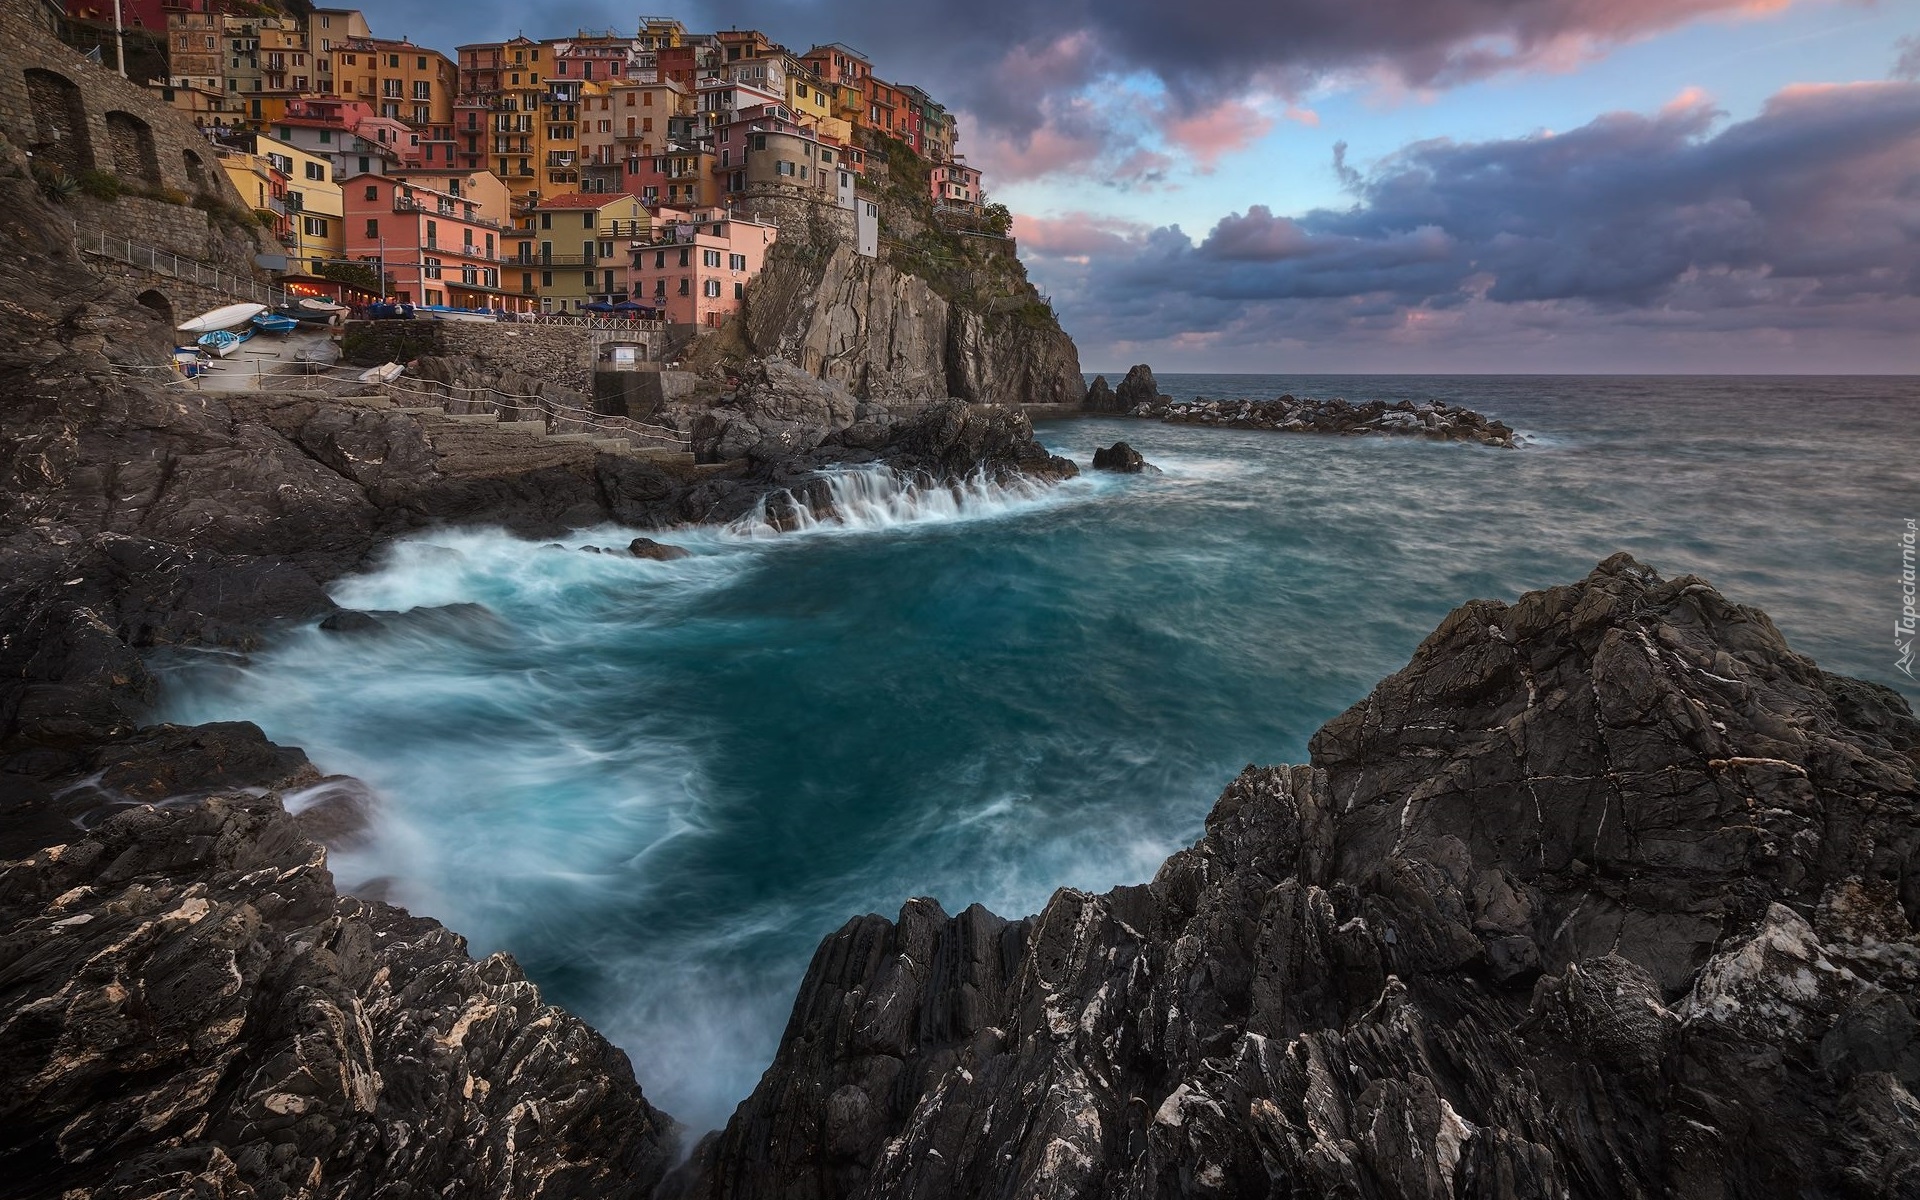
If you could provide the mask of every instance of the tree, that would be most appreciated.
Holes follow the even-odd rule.
[[[1013,219],[1012,213],[1005,204],[994,203],[986,206],[984,210],[984,216],[988,225],[997,236],[1006,237],[1010,235]]]
[[[317,272],[320,277],[342,283],[368,293],[378,295],[384,292],[379,276],[374,266],[370,264],[350,262],[330,262],[322,265]]]

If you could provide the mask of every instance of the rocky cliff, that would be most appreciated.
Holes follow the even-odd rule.
[[[1012,922],[975,907],[953,917],[928,900],[853,921],[818,950],[776,1060],[753,1095],[672,1184],[677,1195],[732,1198],[1087,1196],[1632,1197],[1912,1196],[1920,1193],[1920,1041],[1916,1035],[1920,727],[1897,694],[1825,673],[1789,649],[1769,621],[1691,577],[1665,581],[1622,555],[1577,585],[1460,608],[1421,646],[1410,665],[1316,735],[1310,766],[1248,768],[1218,800],[1201,843],[1169,860],[1150,884],[1094,895],[1062,890],[1038,916]]]

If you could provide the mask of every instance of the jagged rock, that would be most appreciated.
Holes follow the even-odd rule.
[[[642,537],[633,539],[628,548],[630,554],[634,557],[663,562],[679,560],[691,557],[690,552],[681,547],[659,542],[649,538]]]
[[[1411,663],[1314,737],[1312,766],[1247,769],[1220,797],[1200,844],[1169,859],[1150,884],[1096,896],[1063,889],[1039,915],[1011,923],[975,907],[951,917],[930,900],[854,921],[823,943],[807,973],[775,1063],[724,1130],[706,1140],[668,1191],[690,1196],[1029,1197],[1185,1195],[1907,1197],[1920,1188],[1913,1092],[1920,913],[1920,727],[1896,693],[1827,675],[1789,649],[1768,620],[1688,576],[1668,581],[1621,555],[1578,584],[1458,609],[1420,647]]]
[[[1122,405],[1118,397],[1103,375],[1099,375],[1090,386],[1082,403],[1082,407],[1090,411],[1108,413],[1117,413],[1126,411],[1126,406]]]
[[[1092,464],[1095,469],[1127,474],[1159,473],[1159,469],[1146,461],[1143,457],[1126,442],[1118,442],[1110,447],[1096,449]]]
[[[920,416],[900,430],[889,446],[889,460],[897,469],[918,472],[942,481],[962,479],[977,472],[1002,481],[1018,476],[1036,480],[1057,480],[1076,477],[1079,468],[1070,460],[1050,454],[1033,439],[1032,423],[1019,408],[974,405],[952,400],[929,406]]]
[[[1116,411],[1129,411],[1141,404],[1155,404],[1160,398],[1160,392],[1151,368],[1146,364],[1139,364],[1131,368],[1114,394],[1117,405]]]
[[[1130,408],[1127,415],[1175,423],[1231,428],[1355,435],[1411,435],[1439,441],[1467,441],[1506,449],[1517,446],[1515,431],[1505,424],[1468,409],[1439,402],[1418,405],[1405,400],[1390,405],[1378,400],[1355,406],[1340,398],[1324,401],[1300,400],[1288,394],[1271,401],[1254,400],[1222,401],[1199,397],[1184,403],[1162,397],[1151,403],[1143,402]]]
[[[572,1016],[546,1005],[507,955],[472,961],[462,939],[429,920],[336,894],[321,850],[272,796],[217,796],[192,807],[134,807],[78,839],[4,866],[0,889],[0,1162],[18,1194],[133,1197],[306,1195],[365,1196],[414,1193],[543,1197],[646,1196],[674,1158],[674,1127],[645,1101],[624,1055]]]

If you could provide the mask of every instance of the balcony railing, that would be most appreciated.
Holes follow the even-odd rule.
[[[613,263],[614,259],[592,254],[553,254],[549,255],[523,255],[502,261],[514,267],[540,269],[569,268],[573,269],[590,268]]]

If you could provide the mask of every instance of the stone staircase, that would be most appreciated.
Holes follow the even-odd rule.
[[[522,436],[535,443],[546,445],[586,445],[597,451],[685,464],[693,463],[693,453],[677,446],[643,443],[635,445],[633,439],[588,432],[549,433],[547,423],[541,420],[500,420],[497,413],[449,413],[436,406],[396,406],[390,411],[410,415],[437,418],[455,424]]]

